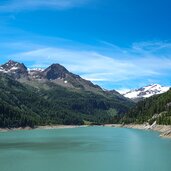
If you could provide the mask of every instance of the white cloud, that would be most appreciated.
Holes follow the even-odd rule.
[[[52,9],[67,9],[75,7],[81,6],[87,3],[90,0],[48,0],[50,1],[46,0],[10,0],[0,4],[0,12],[9,12],[25,10],[45,9],[51,8]]]
[[[168,53],[170,46],[169,44],[164,44],[157,48],[156,46],[149,49],[146,49],[143,44],[143,52],[139,50],[142,46],[140,42],[139,49],[137,44],[135,49],[135,45],[129,49],[120,48],[121,50],[119,54],[119,51],[110,55],[102,55],[100,52],[87,50],[78,50],[66,48],[50,47],[40,47],[35,45],[36,49],[31,50],[27,50],[23,52],[11,55],[15,59],[20,61],[32,63],[32,67],[41,66],[45,67],[53,63],[59,63],[63,65],[71,71],[82,76],[82,77],[92,81],[99,82],[111,82],[116,83],[128,80],[134,79],[139,79],[143,77],[162,77],[166,73],[171,70],[171,57],[166,57],[170,54]],[[160,48],[167,47],[167,51],[161,55],[156,53]],[[124,54],[126,53],[122,51],[126,51],[128,53]]]
[[[94,46],[96,47],[81,44],[67,40],[63,41],[57,40],[55,39],[56,45],[51,46],[50,39],[47,43],[47,45],[39,44],[35,44],[28,41],[20,42],[0,42],[0,50],[3,55],[3,51],[9,54],[5,56],[7,60],[12,59],[17,61],[26,63],[29,68],[32,67],[36,68],[41,67],[45,68],[46,67],[53,63],[59,63],[64,66],[70,71],[76,74],[80,75],[84,78],[92,81],[106,88],[110,89],[114,87],[120,91],[131,88],[137,88],[149,84],[154,83],[167,84],[167,85],[171,84],[170,80],[171,64],[171,48],[170,43],[162,42],[154,42],[154,45],[150,42],[135,43],[129,48],[125,48],[110,44],[106,42],[100,42],[99,46]],[[4,62],[3,56],[0,60]]]

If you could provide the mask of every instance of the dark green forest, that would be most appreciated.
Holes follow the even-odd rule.
[[[128,124],[129,123],[135,123],[142,124],[146,122],[149,122],[151,125],[155,121],[159,124],[167,125],[171,125],[171,90],[168,91],[168,92],[158,95],[153,96],[149,98],[143,100],[137,103],[137,105],[130,110],[121,120],[121,122]]]
[[[75,89],[63,87],[52,82],[51,81],[41,82],[30,80],[22,83],[6,74],[0,73],[0,127],[5,128],[24,127],[28,126],[33,127],[41,125],[53,125],[58,124],[71,125],[96,124],[119,123],[127,124],[132,123],[142,124],[146,122],[151,124],[155,121],[159,124],[171,125],[171,90],[161,95],[156,95],[138,102],[136,105],[116,92],[96,91],[88,91],[83,88],[79,89]]]
[[[129,101],[124,99],[119,96],[115,95],[104,95],[82,90],[78,91],[71,90],[49,82],[47,83],[48,89],[36,88],[27,84],[21,83],[15,80],[9,76],[5,74],[0,74],[0,127],[2,128],[23,127],[28,126],[33,127],[39,125],[63,124],[68,125],[81,125],[88,121],[93,124],[115,123],[128,111],[129,107],[134,104]]]

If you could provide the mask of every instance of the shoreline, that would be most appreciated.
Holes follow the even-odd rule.
[[[156,131],[160,133],[160,137],[167,138],[171,138],[171,125],[158,125],[155,123],[151,125],[147,124],[124,124],[126,125],[120,124],[112,124],[98,125],[101,126],[117,128],[127,128],[143,130],[149,130]],[[15,131],[24,130],[42,130],[59,129],[63,129],[76,128],[96,126],[97,125],[48,125],[44,126],[36,126],[35,128],[27,127],[21,128],[23,127],[15,128],[0,128],[0,133],[3,132]]]
[[[89,125],[47,125],[45,126],[37,126],[33,128],[29,127],[25,127],[13,128],[0,128],[0,132],[7,132],[12,131],[27,130],[43,130],[58,129],[64,129],[75,128],[86,127]]]
[[[37,129],[41,130],[44,129],[42,130],[56,129],[63,129],[76,128],[87,127],[87,125],[48,125],[44,126],[38,126],[35,128],[32,129]]]
[[[158,125],[155,123],[151,125],[147,124],[124,124],[126,125],[118,124],[109,124],[103,125],[108,127],[123,128],[129,128],[133,129],[146,130],[146,131],[149,130],[156,131],[160,133],[160,137],[167,138],[171,138],[171,125]]]

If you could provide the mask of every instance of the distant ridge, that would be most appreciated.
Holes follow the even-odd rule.
[[[154,95],[161,94],[167,92],[170,88],[171,87],[162,86],[159,84],[152,84],[141,88],[129,91],[123,94],[121,94],[127,98],[133,99],[136,100],[142,99],[150,97]]]
[[[101,87],[97,85],[95,85],[91,82],[82,78],[81,77],[70,72],[63,66],[59,64],[53,64],[48,67],[49,68],[43,69],[29,69],[22,63],[17,62],[15,61],[9,60],[8,62],[0,66],[0,72],[5,73],[11,76],[15,79],[19,80],[23,79],[28,80],[49,81],[51,81],[61,86],[66,87],[81,89],[81,88],[89,91],[95,91],[99,90],[102,91]]]

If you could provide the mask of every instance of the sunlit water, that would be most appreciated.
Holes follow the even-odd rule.
[[[0,171],[171,171],[171,140],[159,138],[158,133],[131,129],[99,127],[90,127],[86,128],[63,129],[49,130],[16,131],[0,133]]]

